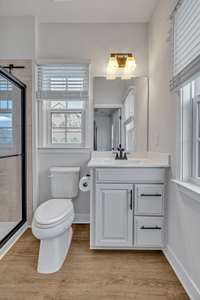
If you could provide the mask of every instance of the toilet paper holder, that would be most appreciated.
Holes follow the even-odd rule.
[[[88,183],[86,182],[84,183],[83,184],[84,187],[88,187]],[[86,174],[86,177],[90,177],[91,175],[90,174]]]

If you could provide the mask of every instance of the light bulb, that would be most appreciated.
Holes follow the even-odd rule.
[[[109,60],[107,67],[107,73],[106,77],[108,80],[112,80],[116,79],[116,75],[118,68],[118,63],[116,57],[110,57]]]
[[[108,69],[113,70],[118,68],[118,63],[116,57],[110,57],[109,60],[108,65]]]
[[[127,57],[125,68],[126,69],[133,71],[135,70],[136,66],[135,60],[134,57]]]

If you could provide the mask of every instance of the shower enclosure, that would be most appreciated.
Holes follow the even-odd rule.
[[[26,159],[25,130],[26,132],[25,123],[25,98],[26,86],[19,80],[11,74],[0,67],[0,248],[2,248],[5,244],[20,228],[26,221]]]

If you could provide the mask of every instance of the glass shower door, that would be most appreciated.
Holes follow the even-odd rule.
[[[25,85],[12,75],[0,67],[0,247],[2,247],[7,241],[26,221],[26,182],[25,159]]]

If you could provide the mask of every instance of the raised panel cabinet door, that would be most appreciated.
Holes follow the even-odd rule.
[[[109,247],[129,247],[133,246],[133,184],[97,184],[96,187],[96,246]]]

